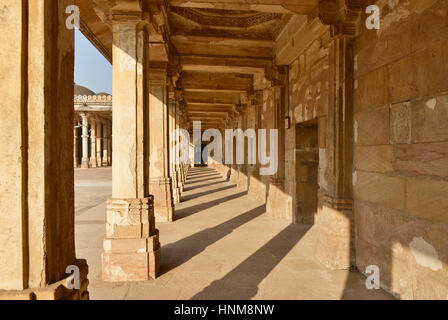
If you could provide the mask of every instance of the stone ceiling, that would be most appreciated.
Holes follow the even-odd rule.
[[[190,120],[203,120],[207,127],[216,127],[223,124],[226,118],[233,113],[242,96],[254,90],[254,77],[265,73],[266,68],[272,68],[275,57],[274,48],[280,35],[294,16],[312,15],[318,4],[318,0],[141,0],[140,4],[143,11],[149,11],[153,22],[150,34],[150,60],[160,60],[169,65],[176,63],[180,72],[178,85],[182,87]],[[112,35],[106,18],[110,9],[118,0],[74,0],[80,6],[82,23],[81,30],[107,59],[111,60]],[[139,4],[137,0],[125,0],[125,5],[132,6]]]

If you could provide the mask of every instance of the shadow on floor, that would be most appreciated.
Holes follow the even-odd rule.
[[[191,298],[200,300],[211,299],[234,300],[234,299],[243,300],[247,300],[255,297],[259,290],[258,286],[300,240],[306,233],[308,229],[301,229],[302,231],[298,233],[298,225],[289,225],[259,249],[221,279],[214,281],[200,292]]]
[[[186,185],[187,184],[194,184],[202,182],[210,181],[219,179],[223,179],[222,178],[221,176],[208,176],[203,178],[194,180],[189,180],[192,178],[188,178]]]
[[[211,190],[208,190],[206,191],[193,194],[184,196],[181,196],[181,201],[184,202],[194,199],[211,194],[218,192],[223,191],[234,188],[236,186],[232,185],[229,185],[231,186],[227,186]]]
[[[226,183],[227,182],[222,179],[220,179],[220,181],[210,183],[196,186],[192,187],[186,187],[190,184],[188,183],[186,183],[184,188],[184,192],[191,191],[197,189],[206,187],[218,184]],[[205,180],[203,181],[207,181],[209,180]],[[235,186],[234,184],[233,186]]]
[[[225,202],[233,200],[244,196],[247,195],[247,191],[243,191],[245,192],[242,192],[230,195],[229,196],[217,199],[211,201],[188,207],[176,210],[175,215],[175,220],[178,220],[189,216],[201,211],[206,210],[212,207],[216,206]]]
[[[205,229],[188,237],[161,247],[165,255],[171,255],[170,263],[164,263],[162,262],[160,272],[161,275],[183,264],[204,250],[209,246],[233,232],[237,228],[263,214],[266,212],[266,206],[262,205],[244,213],[225,222],[214,227]],[[243,195],[241,194],[237,194],[238,197]],[[189,251],[184,249],[189,248]]]

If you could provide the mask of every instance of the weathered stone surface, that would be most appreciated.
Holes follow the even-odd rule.
[[[398,171],[404,171],[419,175],[428,175],[442,177],[448,177],[448,143],[422,143],[424,144],[397,145],[396,150],[396,160],[395,169]]]
[[[405,179],[401,177],[390,177],[383,174],[357,171],[357,178],[353,185],[354,198],[357,200],[366,201],[382,205],[383,206],[400,210],[404,209],[405,195]]]
[[[448,141],[448,126],[446,125],[448,122],[448,96],[437,96],[439,97],[416,101],[411,104],[412,112],[412,143],[435,142]]]
[[[407,185],[406,208],[410,215],[426,219],[430,221],[448,224],[448,181],[438,181],[429,179],[413,178],[409,178],[407,181]]]
[[[391,138],[391,143],[411,143],[411,128],[412,124],[410,103],[400,103],[392,105],[390,111],[390,122],[391,128],[390,127]]]
[[[388,85],[389,85],[387,67],[383,67],[368,73],[357,80],[358,86],[354,91],[354,113],[359,112],[368,109],[379,107],[386,105],[389,101]]]
[[[251,176],[250,178],[248,192],[248,196],[251,198],[261,201],[265,203],[267,198],[266,195],[266,185],[262,182],[260,178],[258,177]]]
[[[381,286],[401,299],[419,299],[431,297],[441,297],[441,293],[447,294],[446,280],[448,276],[447,259],[447,251],[439,249],[447,246],[448,238],[442,234],[447,231],[446,225],[435,224],[422,220],[417,220],[412,217],[399,215],[387,209],[381,209],[365,204],[356,203],[355,209],[357,225],[357,266],[362,273],[368,265],[376,265],[380,268]],[[426,285],[421,282],[426,281],[433,285]]]
[[[354,148],[354,166],[356,170],[367,171],[372,172],[385,173],[393,171],[393,164],[394,160],[393,147],[392,145],[386,145],[384,146],[359,146]]]
[[[354,231],[353,226],[354,220],[352,204],[351,200],[336,199],[322,195],[319,191],[319,208],[315,223],[318,231],[318,237],[316,245],[315,254],[316,259],[328,268],[333,269],[348,269],[354,265],[355,254]]]
[[[438,42],[433,46],[404,57],[398,61],[393,63],[389,66],[390,88],[391,102],[396,103],[426,96],[430,94],[445,92],[448,88],[445,75],[448,73],[448,66],[444,63],[446,55],[448,54],[448,42]],[[418,70],[418,72],[409,72],[409,70]]]
[[[139,199],[109,199],[107,210],[106,237],[103,242],[102,269],[103,280],[108,281],[141,281],[156,277],[160,262],[160,253],[159,232],[155,228],[154,205],[154,197]]]
[[[270,217],[274,219],[283,219],[287,220],[292,221],[293,217],[291,216],[293,211],[292,210],[292,196],[284,192],[283,188],[279,185],[275,183],[270,183],[269,188],[266,204],[266,214]]]
[[[371,109],[355,114],[355,145],[384,145],[389,144],[390,135],[389,120],[389,106],[386,106],[374,109]]]

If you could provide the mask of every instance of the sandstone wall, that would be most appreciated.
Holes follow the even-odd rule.
[[[353,190],[355,203],[356,229],[356,264],[362,272],[369,265],[376,265],[380,268],[381,286],[402,299],[416,299],[427,298],[446,299],[448,295],[448,62],[448,2],[432,0],[428,1],[376,1],[382,10],[381,30],[366,30],[354,42],[354,157]]]
[[[289,116],[291,120],[291,128],[286,130],[285,151],[286,172],[285,177],[285,191],[293,197],[294,201],[293,212],[294,216],[293,220],[299,223],[312,224],[315,219],[306,208],[308,200],[315,197],[317,202],[317,190],[314,182],[318,181],[320,190],[324,195],[327,191],[326,152],[326,138],[330,139],[332,135],[326,137],[326,122],[329,99],[329,35],[325,33],[321,36],[316,38],[291,64],[289,70],[289,87],[290,101]],[[320,166],[318,170],[311,164],[316,160],[317,156]],[[318,141],[311,142],[313,134]],[[316,151],[319,155],[312,156]]]

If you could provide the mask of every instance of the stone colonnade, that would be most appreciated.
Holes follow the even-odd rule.
[[[93,168],[110,166],[112,163],[112,125],[110,120],[104,117],[98,116],[91,112],[75,112],[74,133],[74,168]]]

